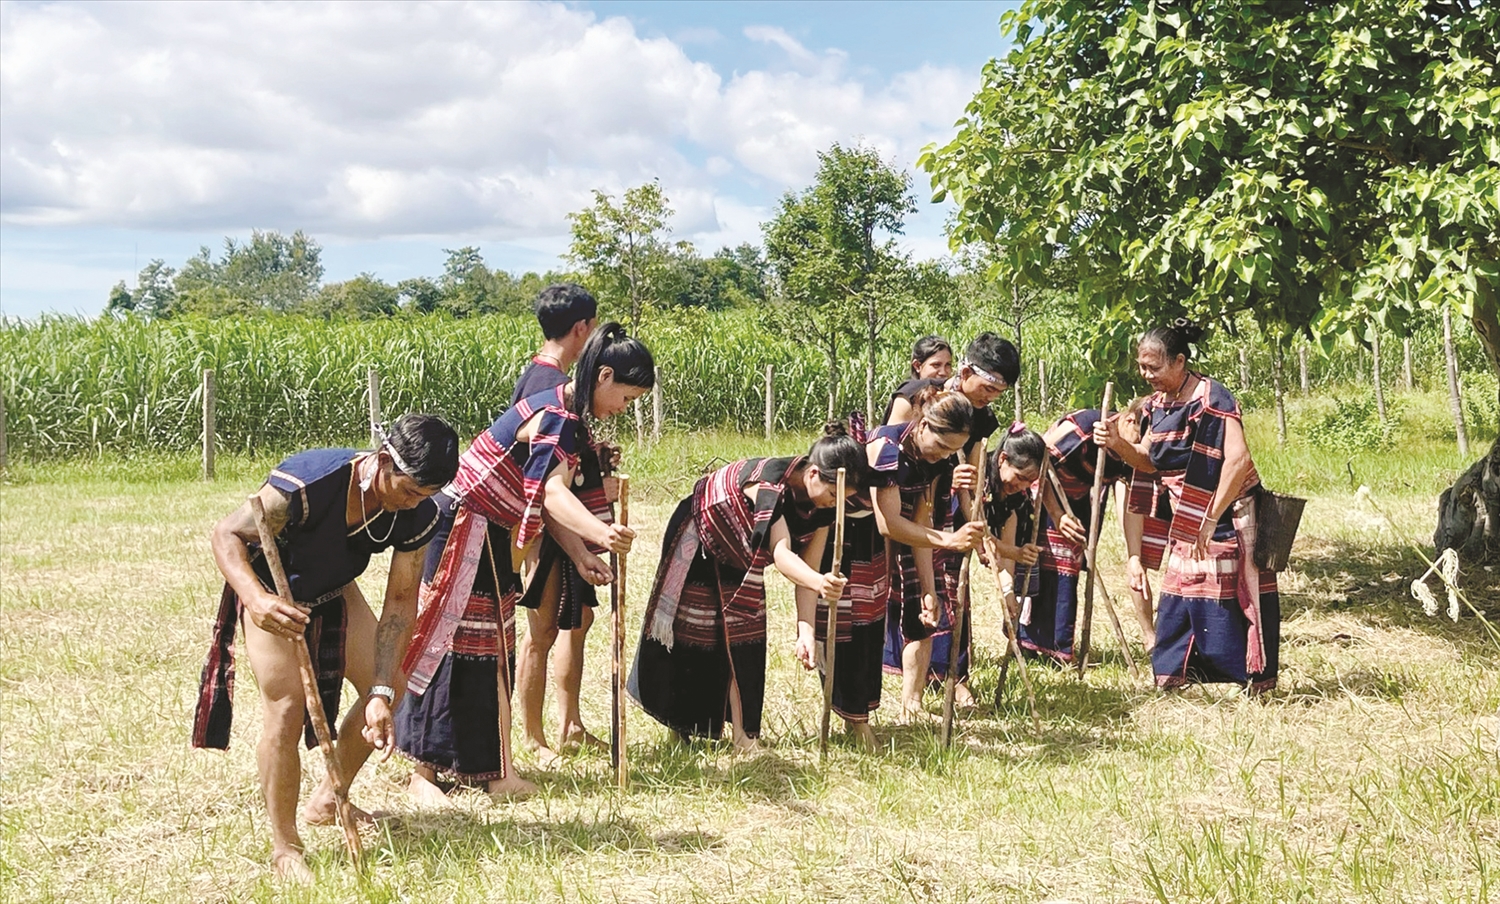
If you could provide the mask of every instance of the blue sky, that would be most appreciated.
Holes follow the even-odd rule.
[[[109,287],[157,257],[176,267],[196,250],[257,229],[305,230],[322,242],[328,282],[367,271],[389,281],[440,272],[444,248],[478,244],[490,265],[515,270],[554,268],[567,244],[566,213],[586,205],[594,188],[612,192],[659,177],[676,210],[675,233],[709,252],[720,245],[758,240],[759,227],[780,195],[809,183],[819,151],[834,141],[867,143],[908,170],[921,146],[949,135],[987,60],[1003,51],[997,21],[1010,4],[998,2],[854,3],[707,3],[625,2],[446,5],[44,4],[11,2],[0,6],[0,310],[23,318],[49,311],[92,314],[102,309]],[[927,181],[914,173],[921,211],[909,221],[905,243],[921,257],[943,253],[943,207],[925,204]]]

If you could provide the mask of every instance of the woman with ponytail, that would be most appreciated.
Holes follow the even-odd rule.
[[[635,535],[628,527],[611,523],[605,507],[589,506],[572,491],[586,459],[599,460],[591,423],[620,413],[654,384],[654,363],[648,350],[615,322],[596,329],[582,350],[573,380],[519,401],[476,438],[460,460],[458,474],[437,498],[443,516],[425,562],[420,620],[403,664],[409,691],[397,714],[397,749],[416,764],[409,790],[423,803],[445,802],[438,778],[482,786],[493,795],[530,793],[536,787],[516,774],[510,750],[509,695],[515,670],[514,605],[530,601],[557,610],[557,584],[522,598],[519,566],[545,528],[592,586],[614,579],[602,554],[627,552]],[[498,695],[497,680],[508,691],[505,701]]]
[[[838,500],[835,477],[838,468],[846,469],[846,496],[861,484],[865,468],[863,449],[837,424],[831,425],[805,456],[749,459],[731,463],[700,479],[689,497],[681,501],[667,525],[660,564],[645,612],[642,634],[628,684],[629,693],[647,713],[673,731],[680,741],[697,736],[719,738],[727,717],[736,749],[754,749],[760,734],[766,662],[766,613],[763,572],[771,564],[797,587],[799,597],[841,598],[847,582],[842,576],[817,570]]]
[[[1126,519],[1127,568],[1132,592],[1150,599],[1146,570],[1160,567],[1168,555],[1156,615],[1153,669],[1158,687],[1178,687],[1195,681],[1240,683],[1252,694],[1275,687],[1278,672],[1280,613],[1276,575],[1255,566],[1256,519],[1255,494],[1261,483],[1247,447],[1238,403],[1222,384],[1189,368],[1192,345],[1200,339],[1203,329],[1182,319],[1169,326],[1152,328],[1138,340],[1137,363],[1141,374],[1154,391],[1141,408],[1145,435],[1133,443],[1117,419],[1094,424],[1094,438],[1134,469]]]
[[[1043,538],[1031,588],[1025,588],[1031,602],[1021,616],[1020,641],[1023,648],[1061,662],[1071,662],[1081,573],[1085,566],[1085,546],[1090,528],[1092,490],[1099,449],[1093,432],[1102,419],[1098,408],[1074,411],[1058,419],[1046,432],[1046,449],[1067,500],[1062,504],[1050,486],[1042,487],[1043,510]],[[1129,442],[1140,441],[1139,416],[1145,400],[1137,400],[1108,418]],[[1115,483],[1130,479],[1131,469],[1115,451],[1107,454],[1101,506],[1101,518]]]

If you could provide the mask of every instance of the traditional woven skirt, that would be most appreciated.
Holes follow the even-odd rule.
[[[843,596],[839,601],[832,709],[841,717],[852,722],[867,722],[871,713],[879,707],[882,688],[882,655],[890,593],[890,578],[885,539],[878,533],[873,516],[848,519],[840,568],[849,579]],[[828,607],[820,598],[815,619],[815,638],[820,645],[827,637]],[[826,574],[832,567],[832,543],[826,547],[821,571]]]
[[[1022,648],[1064,662],[1072,662],[1074,653],[1074,641],[1081,572],[1085,552],[1082,546],[1075,544],[1056,529],[1050,512],[1043,509],[1041,553],[1034,568],[1028,602],[1021,613],[1019,641]],[[1076,501],[1072,509],[1087,531],[1090,512],[1085,510],[1080,517]]]
[[[487,543],[462,620],[426,691],[419,696],[405,695],[396,711],[396,752],[442,776],[469,785],[506,777],[500,755],[498,709],[496,623],[503,614],[508,657],[507,688],[515,686],[515,605],[520,596],[520,577],[513,571],[509,550],[510,530],[490,522]],[[433,581],[453,525],[454,509],[447,505],[424,562],[423,589]]]
[[[642,635],[627,684],[628,694],[655,720],[684,736],[719,738],[728,719],[731,681],[739,688],[745,733],[754,739],[760,735],[764,698],[766,656],[765,607],[745,622],[727,625],[723,614],[721,587],[737,587],[745,574],[712,560],[701,547],[689,567],[673,623],[673,646],[669,649],[650,634],[660,583],[693,513],[693,498],[682,500],[667,525],[657,580],[644,614]]]
[[[1252,631],[1237,595],[1240,564],[1239,538],[1232,528],[1220,525],[1210,546],[1208,559],[1190,559],[1191,548],[1173,541],[1157,605],[1156,644],[1151,655],[1157,685],[1164,688],[1179,687],[1191,683],[1236,683],[1255,693],[1275,687],[1279,662],[1280,608],[1275,572],[1259,571],[1259,602],[1265,666],[1252,674],[1247,667],[1247,649]]]
[[[956,596],[963,554],[934,549],[934,581],[938,604],[938,626],[934,628],[920,623],[921,592],[912,549],[906,545],[892,542],[892,587],[887,612],[883,661],[885,671],[900,675],[903,670],[903,650],[907,644],[931,638],[933,642],[933,651],[927,677],[928,682],[945,679],[951,653],[953,602]],[[971,624],[966,620],[964,649],[959,654],[958,673],[962,679],[968,678]],[[939,659],[939,645],[943,653]]]

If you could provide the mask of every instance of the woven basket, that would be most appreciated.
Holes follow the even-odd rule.
[[[1305,505],[1306,499],[1272,492],[1262,487],[1257,495],[1256,504],[1257,508],[1256,519],[1257,531],[1254,560],[1257,567],[1263,570],[1279,572],[1286,569]]]

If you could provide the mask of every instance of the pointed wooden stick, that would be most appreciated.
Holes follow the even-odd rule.
[[[953,608],[949,658],[944,680],[944,703],[942,728],[940,737],[944,747],[951,746],[952,732],[955,710],[958,664],[964,641],[964,625],[968,618],[972,551],[965,553],[961,567],[957,596]],[[969,522],[984,519],[983,511],[984,486],[987,469],[986,440],[981,439],[979,444],[980,464],[968,514]]]
[[[611,554],[611,565],[615,579],[611,587],[612,638],[611,731],[611,757],[616,773],[617,788],[627,791],[629,784],[629,770],[626,732],[625,649],[626,567],[628,557],[624,554]],[[619,478],[619,525],[629,526],[629,476],[621,474]]]
[[[1102,512],[1104,475],[1107,462],[1107,449],[1101,446],[1098,451],[1091,495],[1091,515],[1086,548],[1086,562],[1091,572],[1099,537]],[[1082,677],[1086,669],[1090,643],[1095,581],[1091,579],[1085,586],[1085,595],[1080,637],[1077,647],[1076,664],[1077,674]],[[1108,418],[1113,398],[1114,384],[1110,382],[1105,386],[1103,402],[1100,411],[1100,419]]]
[[[349,855],[356,872],[362,871],[362,845],[348,799],[348,788],[338,768],[331,732],[317,685],[316,673],[304,635],[299,632],[293,641],[307,711],[335,793],[335,810],[338,823],[342,830]],[[262,500],[256,495],[251,495],[248,500],[260,538],[262,551],[266,559],[278,595],[286,604],[295,605],[276,542],[267,522]]]
[[[1139,679],[1140,675],[1116,612],[1112,598],[1105,585],[1102,576],[1099,576],[1093,562],[1087,562],[1091,582],[1097,582],[1097,588],[1103,599],[1109,619],[1132,678]],[[1064,489],[1054,470],[1050,475],[1052,488],[1061,507],[1066,511],[1069,507],[1069,502]]]
[[[1039,733],[1041,728],[1036,709],[1034,690],[1022,649],[1019,643],[1019,611],[1028,592],[1034,566],[1028,564],[1012,587],[1017,600],[1017,611],[1013,613],[1006,605],[1006,625],[1009,642],[1006,656],[1002,656],[1001,667],[995,697],[995,704],[998,709],[1002,697],[1010,662],[1013,658],[1027,694],[1030,714],[1034,729]],[[1042,509],[1041,496],[1051,470],[1050,455],[1044,455],[1038,482],[1038,495],[1035,507],[1031,545],[1038,545],[1040,539]],[[1004,595],[1001,576],[1003,572],[996,559],[992,567],[1003,607]]]
[[[839,600],[827,601],[828,614],[824,650],[823,704],[820,726],[820,758],[826,758],[830,731],[834,685]],[[832,558],[832,573],[839,573],[844,542],[846,510],[845,496],[846,486],[846,468],[839,467],[836,476],[836,506]]]
[[[511,779],[514,767],[510,734],[512,725],[510,655],[508,634],[506,630],[502,596],[499,589],[501,585],[487,526],[484,544],[493,578],[497,611],[497,668],[496,681],[497,703],[497,739],[500,763],[504,779]]]

